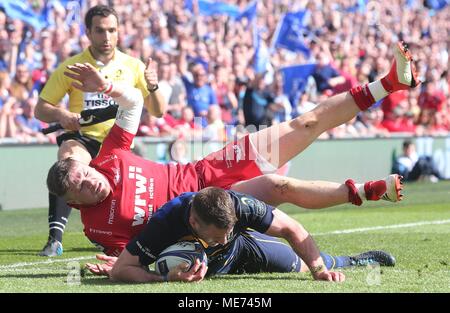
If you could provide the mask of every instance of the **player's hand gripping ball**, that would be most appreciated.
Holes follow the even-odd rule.
[[[155,264],[155,269],[158,274],[162,275],[166,275],[169,271],[177,266],[182,263],[187,263],[188,267],[185,271],[189,271],[197,258],[202,262],[207,262],[207,257],[205,252],[202,246],[199,242],[195,241],[182,241],[174,244],[170,246],[161,252],[158,257]]]

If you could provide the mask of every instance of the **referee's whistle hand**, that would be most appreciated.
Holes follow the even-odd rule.
[[[145,72],[144,70],[144,75],[148,88],[151,89],[158,84],[158,80],[157,69],[158,65],[156,61],[155,62],[152,58],[148,58],[146,65]]]
[[[76,131],[80,129],[79,118],[80,118],[80,114],[71,112],[64,109],[61,109],[59,116],[59,122],[64,129]]]

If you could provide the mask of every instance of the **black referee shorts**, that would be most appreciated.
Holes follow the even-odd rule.
[[[79,132],[67,132],[57,137],[57,142],[58,146],[62,146],[60,145],[65,141],[70,140],[74,140],[78,142],[84,146],[87,150],[93,159],[96,157],[100,149],[102,144],[96,140],[83,135]]]

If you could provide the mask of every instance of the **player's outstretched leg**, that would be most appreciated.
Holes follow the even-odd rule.
[[[323,260],[328,270],[339,268],[343,268],[357,266],[377,265],[384,266],[395,266],[396,261],[394,256],[387,252],[378,250],[374,250],[372,251],[368,251],[355,256],[333,256],[323,252],[320,253]]]
[[[279,168],[306,148],[323,132],[340,125],[352,119],[358,112],[366,110],[376,102],[396,91],[417,87],[419,83],[411,54],[407,47],[404,43],[398,43],[394,48],[394,58],[391,69],[387,75],[380,80],[361,86],[354,87],[350,91],[332,97],[319,104],[315,109],[296,118],[253,133],[249,135],[252,142],[260,156],[270,162],[274,167]]]
[[[349,202],[350,202],[358,206],[362,204],[363,200],[376,201],[381,199],[392,202],[397,202],[402,200],[403,196],[401,192],[403,188],[403,177],[397,174],[392,174],[381,180],[369,181],[363,184],[355,184],[353,180],[348,179],[345,183],[349,189]]]
[[[396,260],[394,256],[384,251],[380,251],[374,250],[376,251],[370,251],[354,256],[350,256],[350,262],[351,266],[365,266],[375,264],[382,266],[395,266]]]
[[[283,203],[290,203],[304,208],[313,209],[325,208],[350,202],[356,205],[360,205],[365,201],[376,201],[381,199],[392,202],[396,202],[402,199],[401,191],[403,187],[402,182],[402,177],[396,174],[390,175],[384,179],[358,184],[350,179],[342,184],[324,181],[306,181],[274,174],[268,174],[248,180],[236,183],[230,189],[251,195],[258,199],[267,203],[273,206],[277,206]]]
[[[413,88],[420,84],[415,66],[413,62],[413,58],[406,43],[402,42],[399,42],[394,49],[394,55],[395,57],[393,63],[389,72],[385,77],[381,79],[381,83],[386,91],[390,93],[400,90],[406,90],[412,87]]]

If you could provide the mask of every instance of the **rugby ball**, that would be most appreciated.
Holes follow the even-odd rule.
[[[205,252],[202,246],[199,242],[195,241],[180,241],[170,246],[161,252],[158,257],[155,263],[155,271],[160,275],[165,275],[173,268],[184,262],[188,264],[188,268],[187,271],[190,270],[196,259],[198,259],[202,262],[207,262],[207,257]]]

